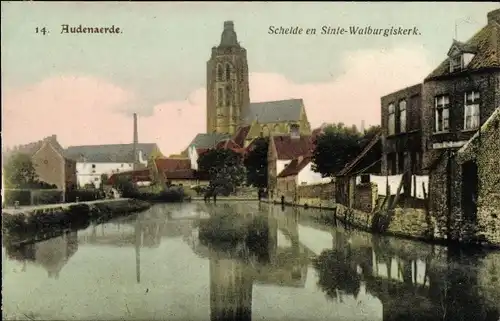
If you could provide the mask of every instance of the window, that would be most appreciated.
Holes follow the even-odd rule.
[[[99,181],[99,179],[100,178],[96,177],[95,176],[94,181]]]
[[[231,76],[230,78],[231,74],[231,68],[230,64],[226,64],[225,73],[225,77],[226,81],[230,80]]]
[[[395,109],[394,104],[390,103],[388,107],[388,135],[394,135],[395,133]]]
[[[399,102],[399,128],[401,133],[406,132],[406,102],[407,101],[403,100]]]
[[[221,64],[217,64],[217,68],[216,73],[217,73],[216,78],[217,81],[221,81],[223,76],[223,66]]]
[[[435,132],[439,133],[440,132],[445,132],[449,130],[449,95],[442,95],[435,98]]]
[[[450,57],[450,72],[453,72],[461,70],[463,67],[463,55],[461,54],[460,54]]]
[[[95,169],[96,167],[96,165],[94,164],[92,164],[92,168]]]
[[[290,132],[291,136],[298,137],[296,136],[300,136],[299,127],[300,126],[296,124],[292,124],[291,126],[290,124]]]
[[[218,88],[217,99],[217,105],[219,106],[223,106],[223,88]]]
[[[480,125],[480,96],[479,92],[473,91],[465,93],[464,116],[464,130],[477,129]]]
[[[121,164],[122,169],[124,166],[124,164]]]

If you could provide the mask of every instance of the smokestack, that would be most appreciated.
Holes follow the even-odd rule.
[[[138,159],[138,132],[137,119],[137,115],[135,112],[133,115],[133,169],[135,170],[137,169]]]
[[[363,133],[364,135],[365,131],[365,122],[363,119],[361,122],[361,126],[360,130],[362,134]]]

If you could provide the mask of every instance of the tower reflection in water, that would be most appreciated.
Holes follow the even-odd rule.
[[[271,207],[268,216],[262,221],[262,215],[254,216],[260,224],[250,224],[250,229],[245,243],[224,249],[207,244],[202,244],[196,240],[196,234],[188,242],[198,255],[210,258],[210,292],[211,320],[252,320],[252,300],[253,284],[270,284],[289,287],[304,287],[307,274],[308,258],[310,254],[300,244],[298,240],[298,216],[286,216]],[[285,239],[288,246],[280,244],[280,239]]]

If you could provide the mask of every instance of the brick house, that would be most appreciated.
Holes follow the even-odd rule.
[[[293,132],[289,135],[277,136],[271,136],[269,144],[268,155],[268,188],[270,199],[274,199],[282,196],[278,194],[277,187],[277,175],[283,171],[292,161],[300,156],[308,155],[312,151],[313,145],[311,140],[311,136],[301,136],[299,133]]]
[[[64,191],[76,187],[77,183],[76,170],[76,162],[68,157],[60,144],[58,143],[56,135],[52,135],[41,140],[24,145],[18,146],[11,150],[6,150],[3,154],[4,162],[15,154],[25,154],[31,157],[37,175],[39,180],[46,183],[56,185],[58,189]]]
[[[500,108],[497,108],[490,118],[482,125],[480,129],[457,153],[456,161],[462,170],[462,182],[460,191],[463,220],[465,224],[472,224],[472,230],[477,238],[496,244],[500,244],[500,173],[498,170],[500,166]]]
[[[477,32],[471,39],[464,43],[453,40],[447,58],[424,80],[422,97],[422,126],[423,168],[429,175],[429,209],[432,216],[436,219],[437,229],[449,239],[463,240],[473,233],[468,224],[464,225],[460,193],[462,186],[462,167],[457,162],[456,156],[458,149],[465,145],[500,105],[500,8],[487,14],[487,25]]]

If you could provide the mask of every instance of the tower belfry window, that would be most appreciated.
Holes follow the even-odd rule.
[[[230,64],[226,64],[225,69],[225,78],[228,82],[231,78],[231,68]]]
[[[217,81],[221,81],[223,76],[224,71],[223,70],[223,66],[221,64],[217,64],[217,71],[216,69],[217,77],[216,75]]]

